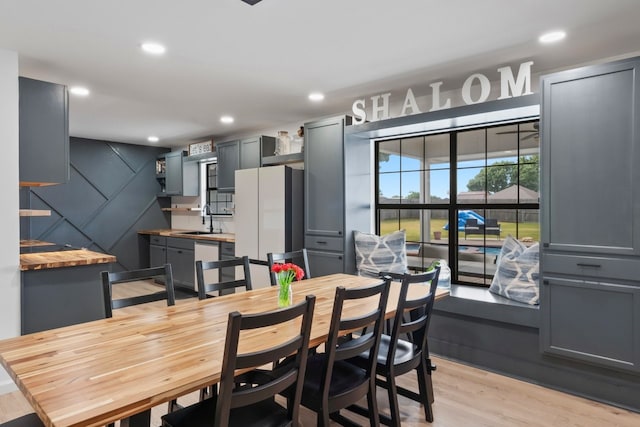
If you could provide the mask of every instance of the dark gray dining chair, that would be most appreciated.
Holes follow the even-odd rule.
[[[302,394],[301,405],[317,413],[317,425],[328,427],[331,419],[343,425],[352,425],[346,417],[339,412],[344,409],[349,410],[360,400],[367,397],[367,416],[372,426],[379,426],[376,395],[375,372],[379,345],[390,285],[390,279],[386,278],[371,286],[346,289],[340,286],[336,290],[328,337],[325,344],[323,353],[315,353],[309,356]],[[352,304],[356,301],[371,300],[375,300],[375,309],[346,318],[342,314],[344,304]],[[369,361],[362,366],[353,365],[348,360],[364,352],[370,352]],[[358,335],[351,333],[355,331],[362,331]]]
[[[171,264],[165,264],[165,266],[118,272],[111,272],[105,271],[101,272],[105,312],[105,316],[109,318],[113,317],[113,309],[116,309],[163,300],[167,300],[167,306],[171,306],[175,305],[175,291],[173,281],[173,277]],[[164,290],[125,298],[113,299],[113,285],[139,281],[150,280],[154,280],[158,279],[164,286]],[[169,401],[168,410],[171,412],[179,407],[176,399]],[[114,426],[111,423],[109,427]]]
[[[238,312],[229,313],[218,395],[166,415],[162,417],[162,427],[230,427],[297,426],[303,380],[305,373],[312,318],[315,304],[315,297],[309,294],[303,302],[287,308],[261,313],[244,315]],[[284,340],[263,340],[263,348],[249,353],[239,352],[240,331],[253,330],[286,324],[287,336]],[[291,393],[285,409],[274,399],[276,395],[286,391]],[[283,365],[275,363],[288,357],[291,362]],[[239,370],[248,371],[238,376],[235,374]],[[269,366],[273,369],[264,369]]]
[[[440,267],[421,274],[390,275],[396,280],[402,281],[398,304],[390,334],[382,334],[377,358],[376,375],[376,383],[387,390],[391,415],[380,413],[381,424],[400,427],[400,409],[397,394],[407,397],[423,405],[426,421],[432,422],[434,418],[432,408],[434,398],[431,377],[433,369],[428,349],[427,334],[435,299]],[[418,387],[418,392],[401,387],[396,384],[396,377],[416,370]],[[428,286],[428,292],[424,292],[419,298],[407,299],[410,286]],[[364,368],[369,362],[369,352],[364,352],[349,362]],[[363,415],[368,413],[367,409],[355,407],[355,411]]]
[[[198,295],[200,300],[212,297],[209,292],[218,292],[219,296],[223,292],[242,288],[248,291],[252,290],[251,276],[250,271],[250,262],[247,256],[229,259],[204,262],[200,260],[196,261],[196,275],[198,287]],[[221,275],[220,273],[222,268],[234,268],[237,267],[242,267],[243,271],[243,277],[238,279],[223,281],[220,280]],[[218,280],[210,281],[205,280],[204,271],[218,271]]]

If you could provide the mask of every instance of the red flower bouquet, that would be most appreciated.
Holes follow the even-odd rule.
[[[292,294],[291,285],[294,279],[300,281],[304,276],[304,270],[298,266],[292,263],[276,263],[272,266],[271,271],[276,274],[277,281],[279,285],[278,294],[278,305],[281,307],[289,306],[292,302]]]

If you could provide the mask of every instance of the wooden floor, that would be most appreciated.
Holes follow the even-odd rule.
[[[544,426],[552,427],[577,426],[583,427],[598,426],[640,427],[640,414],[631,412],[478,369],[433,356],[437,369],[433,376],[435,398],[434,409],[435,420],[432,424],[424,421],[422,407],[410,400],[400,397],[403,426],[464,427],[485,427]],[[16,392],[0,395],[0,423],[33,411],[20,392]],[[160,418],[166,411],[167,404],[152,409],[152,426],[161,426]],[[302,426],[315,426],[315,414],[303,408],[301,418]],[[418,390],[414,374],[408,374],[400,378],[399,384]],[[385,391],[378,388],[379,410],[386,412],[388,407]],[[194,403],[197,397],[195,393],[178,399],[180,404]],[[354,416],[365,426],[365,420]]]
[[[464,427],[485,427],[544,426],[550,427],[571,426],[603,426],[640,427],[640,414],[634,413],[481,370],[447,360],[434,357],[437,369],[433,376],[435,398],[434,409],[435,419],[433,423],[424,422],[422,408],[413,401],[400,397],[403,426]],[[0,396],[0,423],[32,411],[30,406],[18,391]],[[315,414],[303,408],[301,421],[303,426],[315,426]],[[160,416],[166,412],[166,404],[152,410],[152,425],[160,426]],[[378,399],[381,412],[389,408],[383,390],[379,389]],[[415,375],[409,374],[401,378],[402,385],[416,387]],[[180,404],[188,404],[195,401],[196,395],[192,394],[179,399]]]

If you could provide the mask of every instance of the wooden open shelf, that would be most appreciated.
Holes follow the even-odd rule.
[[[24,209],[20,209],[19,212],[19,216],[26,216],[30,217],[37,216],[51,216],[51,211],[49,210],[44,210]]]

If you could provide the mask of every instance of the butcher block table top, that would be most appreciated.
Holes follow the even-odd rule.
[[[59,427],[74,426],[101,426],[149,409],[159,404],[219,382],[229,312],[254,313],[277,309],[277,287],[267,287],[250,291],[200,301],[195,299],[170,307],[150,307],[147,311],[119,315],[114,313],[115,317],[36,333],[0,341],[0,361],[46,425]],[[379,282],[375,279],[341,274],[334,274],[294,283],[294,303],[302,302],[307,294],[316,295],[316,301],[310,341],[311,347],[319,344],[327,338],[336,286],[349,288],[369,285]],[[247,332],[241,339],[241,351],[254,351],[277,340],[289,338],[298,328],[293,321],[289,327],[265,328]],[[370,299],[344,306],[345,316],[371,311],[377,304]],[[395,313],[401,284],[393,282],[386,311],[388,318]],[[411,298],[428,292],[429,287],[418,284],[410,288]],[[447,291],[438,290],[437,298],[447,295]]]
[[[115,256],[83,249],[77,249],[75,250],[69,250],[49,252],[30,253],[20,254],[20,271],[39,270],[65,267],[69,267],[116,262]]]
[[[195,240],[201,240],[216,241],[234,243],[235,241],[235,233],[219,233],[197,234],[184,234],[195,230],[177,229],[148,229],[146,230],[139,230],[138,234],[152,235],[170,237],[188,238]]]

